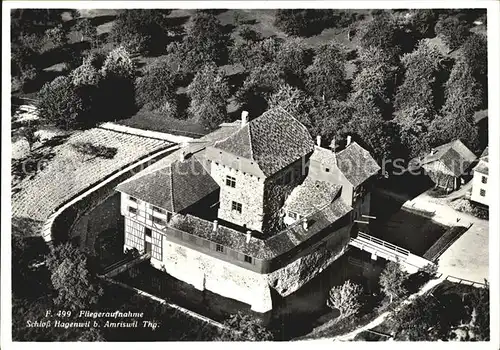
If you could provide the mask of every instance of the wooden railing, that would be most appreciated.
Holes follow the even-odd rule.
[[[389,250],[391,250],[407,256],[411,253],[407,250],[385,241],[381,239],[371,236],[362,232],[359,232],[358,235],[359,238],[362,238],[369,241],[381,246]]]

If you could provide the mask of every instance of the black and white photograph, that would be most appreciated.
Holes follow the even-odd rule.
[[[7,349],[31,342],[159,342],[226,342],[292,342],[296,346],[347,346],[367,342],[378,348],[400,342],[430,342],[449,348],[468,341],[466,348],[499,349],[499,339],[499,82],[499,3],[495,1],[461,2],[333,2],[194,2],[6,1],[3,5],[2,124],[2,321],[1,344]]]

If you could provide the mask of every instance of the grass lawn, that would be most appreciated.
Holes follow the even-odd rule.
[[[169,133],[196,138],[207,134],[209,131],[204,128],[200,125],[191,121],[171,118],[169,118],[156,112],[153,112],[142,109],[130,118],[114,121],[118,124],[124,125],[136,128]]]
[[[167,142],[96,128],[84,131],[77,131],[72,134],[53,138],[32,152],[28,157],[16,160],[12,166],[13,177],[17,179],[17,183],[13,186],[12,207],[12,217],[26,217],[36,220],[44,221],[58,207],[74,196],[112,173],[144,156],[169,145]],[[72,145],[81,142],[90,142],[95,145],[103,145],[107,147],[116,148],[117,152],[112,159],[84,156],[76,151]]]

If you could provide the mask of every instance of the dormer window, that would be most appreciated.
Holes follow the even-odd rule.
[[[294,212],[288,212],[288,216],[293,219],[296,220],[297,218],[297,214]]]

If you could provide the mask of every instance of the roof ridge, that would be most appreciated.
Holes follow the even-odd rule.
[[[250,129],[250,124],[252,123],[248,122],[246,126],[248,129],[249,146],[250,154],[250,158],[254,161],[255,161],[254,156],[252,140],[251,130]]]
[[[171,207],[173,212],[175,212],[174,203],[174,198],[173,181],[173,169],[170,163],[170,172],[169,176],[170,180],[170,191]]]

